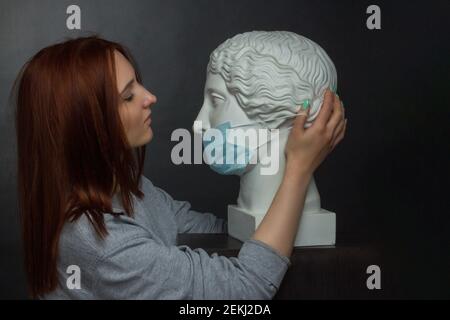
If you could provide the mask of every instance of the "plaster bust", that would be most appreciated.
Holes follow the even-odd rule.
[[[335,66],[324,50],[313,41],[295,33],[283,31],[254,31],[237,35],[221,44],[212,53],[208,64],[204,95],[204,101],[196,120],[201,122],[203,132],[227,122],[233,127],[280,129],[276,142],[278,167],[274,174],[267,175],[261,174],[261,166],[268,154],[275,155],[267,149],[272,148],[269,137],[265,143],[257,143],[258,159],[251,165],[247,165],[240,174],[240,188],[237,204],[228,206],[228,223],[230,235],[244,241],[250,237],[266,213],[283,178],[285,162],[284,149],[289,133],[289,127],[302,104],[307,103],[311,106],[305,128],[313,123],[321,108],[326,88],[337,89],[337,76]],[[308,188],[295,246],[335,244],[335,214],[321,208],[320,196],[313,176]],[[198,128],[193,129],[198,132]]]

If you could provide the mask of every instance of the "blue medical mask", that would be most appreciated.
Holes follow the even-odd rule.
[[[231,123],[228,121],[217,126],[215,129],[220,131],[220,140],[218,137],[214,136],[209,140],[205,138],[205,134],[204,133],[202,139],[205,150],[209,145],[212,152],[205,153],[206,159],[211,169],[216,172],[223,175],[242,175],[250,161],[251,157],[253,156],[253,152],[248,147],[229,142],[230,129],[236,128],[237,126],[231,128]],[[215,152],[222,149],[222,152]]]

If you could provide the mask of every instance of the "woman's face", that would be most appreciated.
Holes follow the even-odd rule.
[[[150,142],[153,136],[152,130],[150,126],[151,120],[149,117],[151,113],[150,108],[158,99],[137,82],[134,69],[128,60],[119,52],[115,50],[115,56],[116,78],[120,98],[119,109],[119,113],[131,148],[139,147]]]

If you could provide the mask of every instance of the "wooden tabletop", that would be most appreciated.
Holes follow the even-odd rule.
[[[376,299],[391,298],[393,293],[391,283],[383,278],[383,267],[385,263],[381,249],[375,245],[354,242],[338,243],[334,246],[306,247],[295,247],[290,258],[292,264],[286,274],[279,290],[274,299]],[[178,245],[187,245],[192,248],[202,248],[210,254],[216,252],[220,255],[231,257],[238,255],[242,242],[225,234],[178,234]],[[366,283],[369,275],[366,268],[371,265],[378,265],[381,270],[381,290],[369,290]]]

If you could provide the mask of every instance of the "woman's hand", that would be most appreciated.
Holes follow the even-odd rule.
[[[306,111],[301,109],[294,123],[286,145],[285,152],[287,160],[287,170],[293,170],[302,172],[312,174],[327,156],[343,138],[345,134],[347,120],[345,118],[345,111],[339,97],[327,89],[322,107],[317,118],[311,127],[305,129],[304,126],[309,113],[309,107]]]

